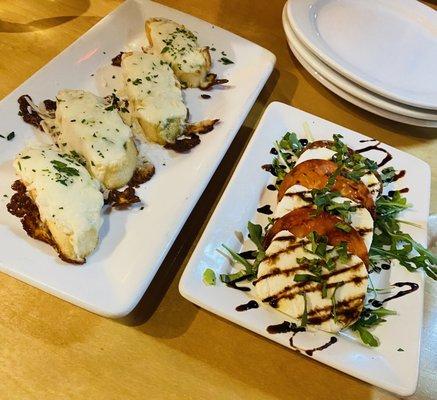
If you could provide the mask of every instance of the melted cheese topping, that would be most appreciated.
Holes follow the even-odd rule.
[[[124,124],[116,109],[112,109],[105,104],[103,99],[83,90],[61,90],[57,96],[56,122],[61,130],[54,138],[62,152],[74,151],[81,155],[87,162],[87,166],[92,175],[103,183],[107,170],[114,169],[125,162],[128,142],[133,139],[130,128]]]
[[[205,66],[205,58],[203,54],[204,48],[199,47],[197,41],[197,37],[189,30],[184,26],[170,20],[164,19],[149,21],[150,33],[154,50],[166,61],[171,64],[173,68],[186,73],[195,73]]]
[[[187,114],[187,109],[183,101],[182,92],[172,70],[168,64],[162,61],[159,56],[148,53],[139,52],[135,52],[130,55],[123,58],[122,67],[127,92],[131,105],[135,117],[146,121],[152,124],[165,126],[171,120],[178,119],[185,121]]]
[[[267,258],[259,264],[258,279],[255,283],[256,292],[260,299],[277,298],[276,308],[296,320],[301,319],[305,309],[305,302],[303,297],[300,293],[304,290],[306,294],[306,310],[310,321],[312,317],[320,317],[320,322],[313,324],[319,329],[331,332],[337,332],[353,321],[344,320],[340,315],[346,310],[339,305],[337,312],[339,316],[338,321],[333,317],[332,300],[335,291],[335,301],[337,305],[349,301],[348,310],[356,312],[357,318],[362,309],[367,289],[367,279],[368,275],[366,267],[360,258],[350,254],[346,262],[337,260],[332,276],[326,269],[323,273],[327,282],[327,295],[323,298],[320,286],[314,282],[308,282],[303,289],[301,283],[293,281],[296,274],[311,274],[307,267],[299,264],[298,259],[305,257],[310,260],[318,257],[309,251],[310,245],[307,239],[294,238],[287,230],[278,233],[266,251]],[[335,284],[345,282],[335,290]]]
[[[44,223],[49,223],[69,237],[76,254],[82,254],[81,243],[81,238],[87,235],[90,230],[98,232],[102,224],[101,211],[103,204],[103,196],[99,189],[99,183],[91,177],[87,170],[72,157],[67,154],[60,154],[52,147],[28,147],[18,154],[14,162],[14,167],[21,180],[26,186],[39,210],[41,219]]]

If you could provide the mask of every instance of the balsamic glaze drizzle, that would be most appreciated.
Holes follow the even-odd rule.
[[[404,189],[396,190],[401,193],[405,193],[409,192],[409,188],[402,188]],[[395,190],[391,190],[388,192],[388,196],[390,197],[394,196],[394,195],[396,191]]]
[[[238,278],[231,282],[227,283],[226,282],[226,286],[237,290],[244,291],[248,291],[252,290],[248,287],[242,286],[237,286],[237,283],[241,281],[246,280],[246,276],[241,276],[243,277]]]
[[[398,287],[400,288],[406,286],[410,288],[405,290],[401,290],[392,296],[386,298],[382,300],[374,300],[371,302],[372,306],[376,307],[377,308],[382,307],[383,304],[391,300],[402,297],[415,291],[418,290],[419,286],[418,284],[411,282],[397,282],[392,285],[393,286]]]
[[[305,331],[305,328],[301,326],[297,326],[297,324],[292,322],[287,321],[283,321],[285,322],[279,324],[273,325],[269,325],[266,329],[268,333],[273,334],[285,333],[292,332],[294,333],[301,332]]]
[[[379,163],[378,162],[378,167],[381,167],[388,163],[393,157],[392,156],[387,150],[381,147],[379,147],[381,143],[378,141],[376,144],[365,147],[361,149],[356,150],[357,153],[362,153],[373,150],[376,150],[386,154],[383,160]]]
[[[259,304],[254,300],[252,300],[247,303],[243,304],[242,304],[236,307],[236,311],[240,312],[249,310],[259,308]]]
[[[337,342],[338,340],[335,336],[331,336],[331,337],[328,342],[318,347],[312,349],[304,350],[307,355],[309,356],[313,356],[313,353],[316,351],[321,351],[329,347]]]
[[[273,191],[277,190],[275,186],[276,185],[271,184],[270,183],[267,187],[268,190]]]
[[[273,210],[272,212],[270,205],[264,205],[266,206],[259,207],[257,210],[257,212],[267,215],[269,215],[273,214]]]

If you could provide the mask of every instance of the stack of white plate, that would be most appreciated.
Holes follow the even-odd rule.
[[[437,127],[437,12],[415,0],[289,0],[283,8],[283,25],[290,48],[303,67],[326,87],[338,95],[359,107],[381,116],[397,121],[418,126]]]

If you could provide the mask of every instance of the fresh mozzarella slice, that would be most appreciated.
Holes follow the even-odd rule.
[[[61,90],[57,96],[56,121],[60,131],[53,137],[62,152],[75,151],[86,161],[86,165],[92,176],[98,179],[107,189],[114,189],[124,186],[131,179],[135,169],[137,160],[137,151],[129,127],[124,124],[116,109],[112,106],[108,106],[103,99],[83,90]]]
[[[175,74],[183,86],[205,88],[209,86],[213,83],[215,76],[207,74],[211,67],[211,58],[207,47],[199,47],[196,36],[189,30],[185,26],[170,20],[161,18],[154,18],[146,21],[146,33],[150,44],[154,52],[158,54],[171,65]]]
[[[345,197],[336,197],[331,200],[337,203],[349,202],[351,206],[356,207],[356,211],[349,212],[350,224],[360,235],[363,239],[369,251],[373,237],[373,218],[368,210],[352,200]],[[274,213],[274,218],[279,218],[296,209],[308,206],[313,206],[313,202],[310,190],[301,185],[294,185],[288,189],[282,199],[280,200]]]
[[[316,148],[311,148],[307,149],[301,154],[296,163],[296,165],[302,163],[302,162],[314,159],[331,160],[334,155],[337,153],[327,147],[318,147]]]
[[[327,160],[331,160],[333,156],[336,152],[327,147],[316,147],[312,148],[309,148],[304,151],[297,160],[296,165],[309,160],[316,159]],[[374,200],[378,197],[380,193],[382,188],[382,184],[378,178],[374,173],[370,172],[361,177],[360,179],[368,188]]]
[[[62,154],[51,146],[45,147],[28,147],[18,154],[14,162],[14,167],[21,181],[25,186],[29,195],[39,210],[39,217],[43,227],[47,230],[46,236],[57,249],[64,260],[82,263],[85,259],[95,248],[98,242],[98,233],[102,224],[101,211],[103,204],[103,196],[100,190],[100,185],[76,159],[68,154]]]
[[[124,53],[121,64],[126,91],[129,101],[129,110],[134,119],[139,123],[143,132],[148,140],[161,144],[174,143],[177,137],[183,134],[187,115],[187,109],[184,103],[180,86],[170,66],[157,55],[143,52]]]
[[[322,284],[315,282],[295,282],[294,279],[297,274],[311,274],[306,264],[297,261],[304,257],[310,260],[318,257],[309,251],[310,244],[307,239],[296,238],[287,231],[281,231],[276,235],[266,251],[266,258],[260,263],[258,271],[258,278],[255,282],[256,292],[260,299],[288,315],[295,320],[301,320],[306,310],[308,324],[318,329],[330,332],[337,332],[356,321],[362,311],[367,288],[368,273],[364,262],[358,257],[350,254],[345,262],[337,260],[335,268],[331,271],[324,269],[322,276],[327,288],[326,297],[323,297]]]

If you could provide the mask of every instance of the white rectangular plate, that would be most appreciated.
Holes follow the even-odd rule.
[[[222,158],[272,70],[275,62],[273,54],[255,44],[213,25],[167,7],[149,1],[129,0],[120,6],[3,100],[0,104],[1,133],[16,132],[16,138],[9,142],[2,139],[0,151],[0,269],[5,272],[66,300],[104,316],[120,317],[132,310],[148,287],[166,254]],[[97,71],[110,64],[112,58],[121,51],[148,44],[144,32],[144,21],[151,17],[166,17],[183,24],[197,33],[201,45],[213,45],[217,50],[212,52],[213,70],[221,78],[229,79],[229,85],[208,92],[212,97],[208,100],[200,99],[200,90],[192,89],[184,91],[191,118],[194,122],[206,118],[220,118],[220,123],[210,134],[202,136],[202,143],[188,154],[181,155],[160,149],[154,152],[156,175],[137,191],[145,206],[143,210],[116,212],[104,216],[100,245],[84,266],[74,266],[63,263],[49,246],[29,238],[20,226],[19,220],[8,213],[6,207],[12,192],[9,185],[16,179],[11,163],[13,158],[34,135],[32,128],[23,122],[18,115],[17,97],[29,93],[37,103],[47,98],[54,98],[59,89],[65,88],[89,90],[102,93],[97,82]],[[227,66],[217,62],[222,50],[235,63]]]
[[[273,157],[270,153],[273,144],[288,131],[294,132],[301,138],[307,138],[304,126],[308,127],[314,140],[331,139],[333,134],[342,134],[347,145],[356,149],[369,145],[358,141],[370,138],[289,106],[275,102],[268,106],[197,246],[182,276],[179,287],[181,294],[189,300],[218,315],[281,344],[290,348],[290,334],[269,334],[266,330],[267,326],[288,320],[286,315],[260,302],[260,308],[238,313],[234,308],[256,297],[250,292],[241,292],[218,283],[214,286],[206,286],[201,279],[205,268],[212,268],[217,274],[230,272],[232,268],[228,258],[218,251],[223,243],[237,252],[242,247],[240,231],[247,238],[246,222],[250,220],[266,225],[266,217],[256,211],[261,205],[274,204],[275,192],[266,189],[266,185],[273,182],[272,176],[260,167],[271,162]],[[410,273],[396,264],[390,270],[372,274],[372,281],[379,287],[387,287],[392,283],[409,281],[419,284],[418,290],[406,296],[391,301],[386,307],[397,311],[398,315],[387,317],[387,322],[377,327],[373,333],[380,339],[380,346],[373,348],[364,346],[352,333],[347,331],[338,335],[338,341],[325,350],[314,352],[313,358],[365,381],[402,395],[413,394],[417,384],[421,327],[422,323],[424,278],[422,273]],[[426,246],[426,227],[429,208],[430,180],[430,169],[426,163],[412,156],[387,145],[382,145],[394,156],[389,164],[398,170],[406,169],[406,176],[395,183],[394,188],[409,187],[409,192],[405,195],[414,207],[403,214],[403,219],[419,224],[420,228],[405,226],[405,230],[417,241]],[[306,332],[295,335],[294,343],[305,355],[305,349],[311,349],[328,342],[331,335],[323,332]],[[382,157],[382,153],[373,151],[365,156],[379,161]]]

